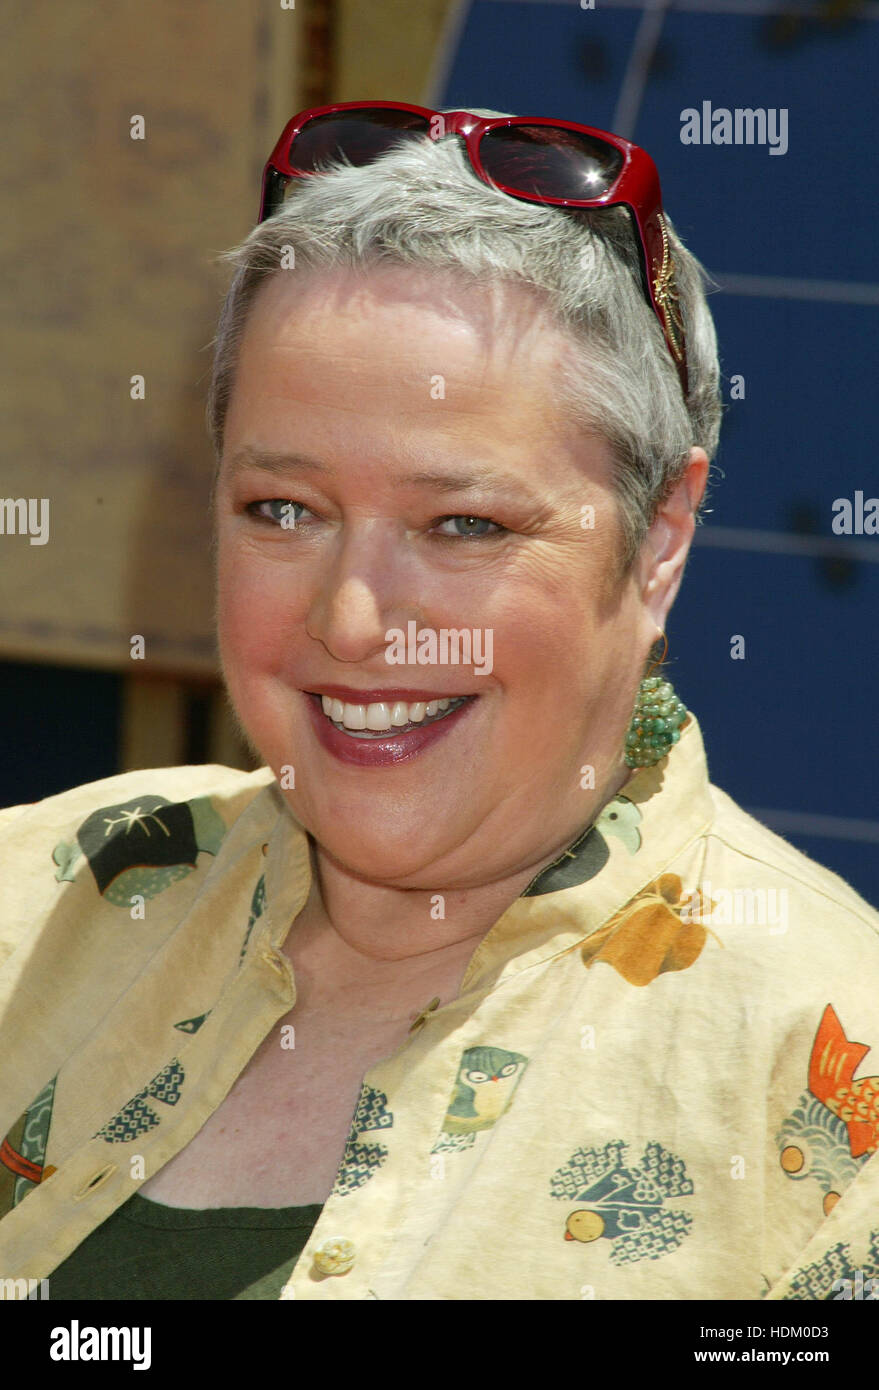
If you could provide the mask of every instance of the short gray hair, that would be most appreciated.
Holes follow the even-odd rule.
[[[293,246],[296,268],[366,268],[379,262],[455,272],[474,282],[522,282],[541,292],[557,323],[567,331],[573,350],[556,383],[556,402],[587,430],[604,438],[611,446],[622,539],[621,572],[629,571],[659,507],[682,476],[691,446],[701,446],[712,461],[717,448],[722,411],[716,336],[704,289],[709,280],[700,262],[683,245],[666,213],[666,224],[675,265],[687,346],[689,388],[686,402],[660,326],[642,291],[637,236],[627,209],[620,207],[572,214],[556,207],[514,199],[477,179],[458,140],[425,138],[396,146],[365,167],[336,161],[318,176],[291,181],[284,206],[219,259],[235,268],[219,319],[207,408],[207,426],[218,460],[222,457],[225,421],[248,312],[262,282],[280,271],[284,249]],[[476,115],[505,115],[496,112],[473,108]]]

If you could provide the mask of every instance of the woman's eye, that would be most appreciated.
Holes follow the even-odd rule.
[[[283,529],[292,530],[312,515],[304,504],[287,499],[266,499],[248,503],[244,509],[251,515],[268,521]],[[507,529],[487,518],[461,514],[442,518],[435,529],[444,538],[479,538],[503,534]]]
[[[268,499],[247,504],[246,509],[250,514],[275,523],[283,529],[295,529],[306,509],[303,504],[286,499]]]
[[[448,538],[463,537],[479,537],[502,534],[506,528],[486,518],[460,514],[443,518],[438,527],[439,534]],[[441,528],[450,524],[456,529],[442,532]],[[492,531],[486,528],[494,528]]]

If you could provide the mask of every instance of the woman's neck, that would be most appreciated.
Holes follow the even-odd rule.
[[[585,828],[582,820],[550,853],[491,882],[461,889],[399,888],[369,881],[347,870],[311,839],[313,877],[310,896],[284,946],[305,981],[306,975],[316,989],[322,979],[331,990],[373,991],[385,998],[389,990],[397,987],[410,998],[411,988],[457,976],[459,982],[478,943],[541,870],[560,856]],[[603,790],[591,814],[591,821],[632,775],[625,766]]]

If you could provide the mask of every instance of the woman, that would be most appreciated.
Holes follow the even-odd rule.
[[[550,122],[486,125],[472,115],[347,107],[291,121],[267,170],[262,222],[230,257],[237,269],[219,324],[209,418],[219,460],[214,493],[220,651],[231,703],[263,767],[251,774],[212,766],[129,773],[4,813],[6,927],[3,1264],[64,1298],[568,1299],[827,1298],[842,1276],[879,1273],[877,1079],[860,1062],[878,1043],[879,916],[848,886],[757,823],[709,782],[698,722],[654,670],[702,500],[720,421],[716,343],[698,264],[663,217],[651,161],[621,141]]]

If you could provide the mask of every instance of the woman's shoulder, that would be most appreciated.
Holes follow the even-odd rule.
[[[91,936],[103,941],[101,927],[108,917],[147,921],[157,942],[174,927],[189,901],[199,892],[213,865],[222,870],[221,853],[232,841],[267,839],[278,818],[281,799],[273,773],[267,766],[250,772],[220,765],[208,764],[135,770],[84,784],[31,803],[0,810],[0,962],[48,929],[86,949]]]
[[[850,914],[875,934],[879,934],[879,912],[843,878],[793,845],[742,807],[720,788],[711,783],[709,789],[714,807],[714,815],[707,835],[723,858],[725,874],[744,890],[750,885],[775,888],[802,901],[808,900],[819,915],[829,910],[836,916]]]
[[[20,803],[0,808],[0,841],[8,831],[16,826],[30,834],[41,825],[53,828],[67,823],[78,816],[87,816],[97,809],[121,805],[131,799],[145,796],[160,804],[179,804],[206,797],[237,813],[275,779],[270,767],[262,767],[249,772],[219,764],[197,764],[133,770],[78,785],[30,803]]]

